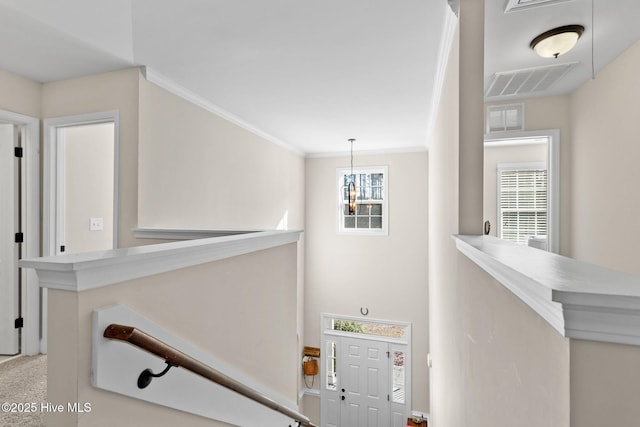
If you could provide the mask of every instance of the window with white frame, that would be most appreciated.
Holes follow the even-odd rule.
[[[486,132],[489,134],[510,131],[524,131],[524,103],[520,103],[518,104],[514,104],[492,105],[488,106],[486,114],[487,126]]]
[[[499,237],[508,240],[523,244],[526,244],[529,237],[547,236],[548,217],[547,212],[548,207],[547,200],[547,171],[545,163],[531,163],[529,164],[498,164],[498,213]]]
[[[337,169],[338,219],[338,231],[342,233],[354,233],[387,235],[388,226],[387,202],[388,182],[388,168],[384,166],[377,167],[353,168],[353,175],[350,168],[341,168]],[[349,209],[349,183],[355,183],[355,209],[350,214]]]

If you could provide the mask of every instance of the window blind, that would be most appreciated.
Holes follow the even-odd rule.
[[[547,236],[547,171],[543,169],[522,169],[514,170],[504,169],[499,171],[499,201],[500,223],[500,238],[524,244],[530,236]]]

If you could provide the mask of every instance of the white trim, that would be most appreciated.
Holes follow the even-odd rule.
[[[579,339],[640,346],[640,277],[608,269],[526,246],[519,245],[489,236],[454,236],[457,249],[517,296],[565,337]]]
[[[313,397],[320,398],[320,390],[318,389],[310,389],[305,387],[305,388],[302,389],[300,393],[300,398],[304,397],[305,396],[309,396]]]
[[[276,137],[264,131],[193,92],[147,66],[141,68],[142,74],[148,82],[155,84],[171,93],[184,99],[248,131],[277,145],[304,157],[305,153]]]
[[[301,231],[265,231],[227,236],[117,249],[114,250],[52,256],[28,260],[23,260],[18,264],[22,267],[36,269],[41,287],[77,292],[98,288],[138,278],[232,257],[291,243],[298,242]]]
[[[559,253],[560,249],[560,145],[561,141],[559,128],[547,130],[518,132],[506,132],[502,133],[498,136],[492,135],[485,135],[484,142],[485,146],[494,146],[509,145],[510,140],[516,144],[541,143],[540,138],[548,138],[547,162],[548,198],[548,207],[547,211],[548,219],[548,250],[555,253]]]
[[[4,110],[0,110],[0,120],[13,123],[23,127],[23,133],[22,146],[24,151],[22,177],[23,182],[22,213],[22,230],[25,236],[22,253],[23,259],[40,256],[40,119]],[[21,343],[21,353],[25,355],[34,355],[47,350],[41,348],[40,337],[40,291],[37,278],[34,272],[22,270],[22,314],[24,321]]]
[[[437,62],[438,66],[434,81],[434,92],[431,101],[431,113],[428,118],[426,129],[427,139],[426,147],[428,148],[431,136],[437,117],[437,113],[441,98],[451,49],[456,31],[458,22],[458,15],[449,7],[445,17],[444,28],[442,34],[442,38],[438,53]]]
[[[53,181],[55,184],[55,233],[51,240],[55,242],[52,254],[60,255],[61,251],[61,246],[66,245],[65,224],[64,217],[65,219],[67,197],[66,192],[66,177],[65,170],[67,166],[66,157],[67,152],[66,147],[66,140],[63,133],[54,127],[55,137],[51,142],[52,154],[55,152],[55,176]]]
[[[502,170],[510,170],[533,169],[546,169],[547,165],[546,162],[523,162],[519,163],[497,163],[497,170],[501,171]]]
[[[380,229],[367,228],[357,229],[345,228],[343,220],[344,218],[344,202],[341,189],[344,175],[351,172],[351,167],[340,167],[336,168],[336,231],[338,235],[345,236],[349,235],[354,236],[388,236],[389,232],[389,180],[388,166],[371,166],[353,167],[354,174],[373,173],[383,173],[383,199],[374,201],[370,204],[380,204],[382,208],[381,220],[382,224]],[[366,204],[363,200],[355,204]]]
[[[362,150],[358,150],[357,154],[358,156],[379,155],[404,154],[417,153],[423,153],[428,152],[427,146],[412,146],[410,147],[403,147],[383,149]],[[349,151],[336,151],[334,152],[312,152],[305,155],[306,158],[329,158],[349,156]]]
[[[2,364],[18,358],[22,356],[22,354],[18,354],[16,355],[7,357],[6,359],[0,360],[0,365]]]
[[[504,9],[504,13],[516,12],[533,8],[553,5],[564,2],[573,0],[536,0],[528,2],[524,4],[519,4],[519,0],[507,0]]]
[[[492,276],[534,310],[559,332],[564,335],[564,322],[561,307],[552,300],[552,291],[548,285],[539,283],[534,279],[523,273],[521,269],[508,268],[505,262],[501,260],[502,251],[509,249],[515,252],[517,248],[524,248],[544,254],[546,252],[487,236],[487,239],[477,239],[481,236],[456,236],[456,246],[458,250],[481,267]],[[532,265],[536,264],[532,260]]]
[[[485,140],[484,147],[502,147],[506,146],[529,145],[539,145],[548,143],[548,137],[529,137],[531,138],[509,139],[499,139]]]

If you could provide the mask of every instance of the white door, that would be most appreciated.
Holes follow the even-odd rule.
[[[114,166],[115,122],[81,124],[57,128],[57,217],[56,254],[85,252],[114,249]]]
[[[342,381],[340,381],[341,392],[340,427],[388,427],[390,420],[389,411],[390,403],[389,392],[389,343],[348,337],[342,337],[341,341],[340,374]]]
[[[19,315],[19,280],[17,263],[19,255],[19,243],[16,243],[16,234],[19,230],[19,176],[18,159],[15,155],[15,148],[18,144],[18,133],[13,124],[0,124],[0,131],[0,269],[0,354],[7,355],[17,354],[19,350],[19,334],[15,322]]]
[[[405,427],[407,419],[411,413],[411,324],[402,322],[368,319],[321,314],[321,322],[323,329],[321,344],[322,362],[320,368],[320,409],[321,427]]]

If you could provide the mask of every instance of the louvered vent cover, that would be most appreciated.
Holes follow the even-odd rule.
[[[500,72],[495,74],[485,94],[486,98],[531,95],[549,89],[552,85],[563,77],[572,68],[578,63],[576,62],[540,67],[504,72]]]
[[[545,6],[554,4],[558,3],[562,3],[573,0],[508,0],[505,7],[505,13],[540,6]]]

